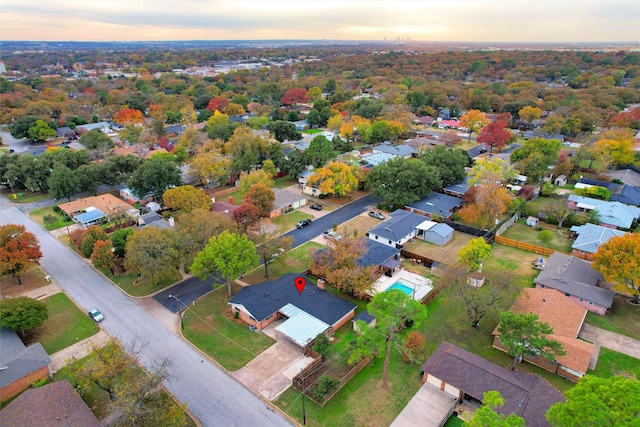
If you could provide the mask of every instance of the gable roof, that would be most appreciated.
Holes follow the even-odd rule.
[[[569,201],[577,204],[581,203],[593,206],[599,213],[601,223],[613,225],[622,228],[630,228],[634,219],[640,218],[640,208],[623,204],[619,202],[612,202],[574,195],[570,195],[568,198]]]
[[[433,232],[438,235],[444,237],[448,236],[450,233],[454,231],[454,229],[448,225],[443,223],[439,223],[434,226],[430,228],[427,232]]]
[[[302,274],[289,273],[273,281],[263,283],[242,288],[228,303],[244,306],[256,320],[261,322],[287,305],[290,304],[307,313],[319,320],[329,325],[333,325],[356,307],[356,305],[347,301],[308,282],[300,294],[294,284],[294,280]]]
[[[534,281],[534,283],[582,298],[608,308],[612,306],[614,296],[615,292],[602,288],[598,287],[597,284],[604,281],[603,275],[592,268],[591,263],[573,256],[565,255],[555,251],[549,258],[543,269]]]
[[[392,159],[396,157],[396,156],[386,153],[369,153],[371,154],[366,154],[361,157],[360,163],[369,168],[374,167],[380,164]]]
[[[358,264],[363,267],[383,265],[386,261],[399,255],[401,251],[398,249],[370,239],[366,239],[367,252],[363,256],[358,259]]]
[[[289,191],[290,190],[276,189],[274,187],[273,191],[275,196],[274,206],[273,204],[274,209],[280,209],[288,206],[303,199],[307,197],[297,192]]]
[[[14,331],[6,327],[0,328],[0,364],[3,369],[0,370],[0,387],[3,387],[16,381],[50,364],[51,360],[46,352],[40,343],[36,343],[26,347]]]
[[[383,222],[369,231],[369,233],[394,242],[400,241],[400,240],[413,232],[418,225],[422,223],[425,219],[423,216],[401,209],[399,209],[392,213],[391,212],[389,219]]]
[[[416,150],[412,146],[405,144],[397,145],[385,144],[381,144],[376,146],[372,147],[373,151],[376,152],[384,153],[402,157],[410,156],[416,154]]]
[[[612,171],[605,174],[613,179],[618,179],[628,185],[638,188],[640,188],[640,173],[637,172],[631,169],[619,169],[621,170]]]
[[[509,310],[515,313],[533,313],[538,315],[539,321],[548,323],[553,329],[553,333],[548,337],[560,342],[566,354],[556,358],[558,363],[582,373],[586,373],[593,352],[595,348],[593,344],[580,340],[577,336],[582,326],[587,310],[555,289],[539,288],[524,288]],[[497,326],[493,334],[499,336]]]
[[[451,215],[454,208],[460,207],[462,203],[462,199],[452,196],[434,192],[431,195],[409,205],[408,207],[419,211],[447,218]]]
[[[635,187],[625,184],[621,188],[616,194],[611,194],[610,200],[616,201],[624,204],[638,206],[640,205],[640,188]]]
[[[4,425],[39,427],[48,427],[52,426],[61,427],[98,427],[102,425],[83,400],[74,390],[68,380],[62,380],[40,387],[27,390],[15,399],[0,412],[0,417]]]
[[[422,366],[423,371],[440,379],[481,401],[485,392],[493,390],[499,391],[506,403],[496,410],[507,415],[513,413],[524,418],[528,427],[549,426],[544,415],[553,404],[566,401],[564,395],[552,386],[540,376],[520,371],[512,371],[497,365],[445,341],[437,348]]]
[[[443,188],[443,190],[445,190],[451,193],[458,194],[459,194],[461,198],[469,189],[469,184],[468,177],[464,177],[466,178],[462,181],[457,182],[449,185],[449,186]]]
[[[572,246],[573,249],[589,253],[593,253],[597,252],[598,248],[605,243],[611,238],[617,236],[621,236],[627,233],[622,231],[589,223],[587,223],[581,226],[572,226],[569,230],[579,234]]]

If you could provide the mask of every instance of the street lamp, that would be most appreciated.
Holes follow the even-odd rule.
[[[176,300],[176,304],[177,304],[179,319],[180,317],[180,322],[181,330],[184,330],[184,327],[182,314],[182,310],[180,307],[180,302],[177,296],[170,294],[169,294],[168,298],[172,298]]]

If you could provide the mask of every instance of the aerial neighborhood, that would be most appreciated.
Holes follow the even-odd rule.
[[[10,426],[312,425],[317,426],[632,426],[640,424],[640,58],[638,49],[551,48],[449,49],[406,43],[233,45],[190,48],[128,44],[105,49],[72,42],[38,45],[13,42],[0,51],[0,385],[0,424]]]

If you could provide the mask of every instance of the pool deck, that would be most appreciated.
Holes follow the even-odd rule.
[[[418,301],[421,300],[433,290],[432,280],[404,270],[401,270],[394,273],[392,277],[384,275],[375,282],[372,288],[372,292],[375,296],[376,293],[385,291],[395,283],[400,280],[410,287],[414,287],[414,293],[413,298]]]

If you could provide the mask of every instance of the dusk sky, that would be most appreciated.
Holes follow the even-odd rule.
[[[0,40],[75,40],[82,41],[169,40],[287,39],[337,39],[354,40],[407,38],[428,41],[563,42],[626,41],[638,42],[640,38],[640,0],[466,0],[361,1],[357,0],[326,1],[306,0],[266,0],[256,1],[232,0],[0,0]]]

